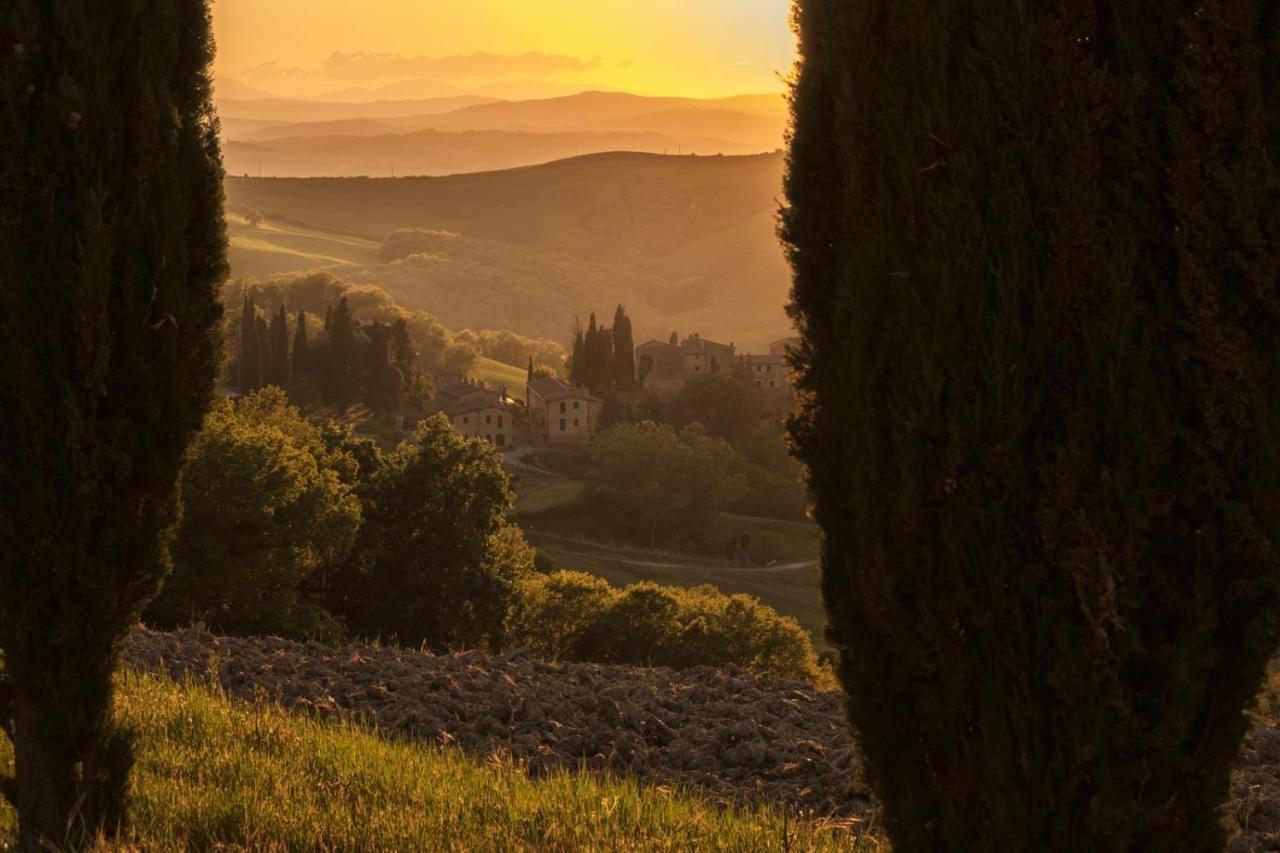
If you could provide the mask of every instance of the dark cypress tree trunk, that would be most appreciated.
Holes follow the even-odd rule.
[[[1251,701],[1277,643],[1280,608],[1280,180],[1280,3],[1268,0],[1227,3],[1069,4],[800,0],[801,54],[783,229],[795,271],[793,311],[804,338],[796,359],[803,410],[792,426],[823,530],[823,589],[849,710],[894,850],[1222,850],[1220,811]]]
[[[22,403],[0,408],[0,643],[5,663],[0,685],[0,726],[14,743],[16,778],[0,785],[17,806],[23,850],[84,846],[100,829],[111,835],[123,817],[131,756],[128,734],[112,724],[111,685],[120,643],[164,578],[177,504],[176,481],[184,451],[210,404],[220,351],[218,287],[226,273],[221,167],[207,66],[213,54],[207,8],[202,0],[132,0],[125,2],[10,0],[0,13],[0,277],[0,400]]]

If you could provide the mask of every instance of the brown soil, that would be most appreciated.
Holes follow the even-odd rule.
[[[857,782],[856,756],[842,716],[838,694],[818,692],[803,684],[759,678],[735,669],[675,670],[542,662],[518,653],[497,656],[469,653],[441,656],[369,646],[331,647],[278,640],[225,638],[194,630],[173,634],[137,629],[126,643],[125,660],[136,668],[201,680],[211,676],[215,665],[225,694],[236,699],[274,701],[289,709],[365,719],[383,732],[457,746],[479,756],[508,755],[536,775],[563,764],[629,774],[653,784],[682,784],[725,802],[773,802],[803,812],[861,823],[873,819],[874,803]],[[1230,847],[1233,852],[1280,850],[1280,730],[1260,727],[1248,737],[1237,769],[1229,817],[1242,828]]]

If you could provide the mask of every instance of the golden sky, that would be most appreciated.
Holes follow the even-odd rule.
[[[553,95],[586,89],[626,90],[639,93],[708,97],[783,90],[780,77],[790,73],[795,43],[788,26],[789,0],[362,0],[214,0],[214,21],[219,51],[216,67],[217,77],[283,95],[314,95],[351,88],[373,88],[412,79],[422,84],[403,84],[399,92],[417,97],[461,91],[479,91],[504,97]]]

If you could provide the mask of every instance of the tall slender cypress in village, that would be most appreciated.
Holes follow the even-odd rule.
[[[99,828],[111,833],[120,822],[132,753],[129,735],[111,721],[112,677],[123,638],[168,571],[167,545],[177,513],[176,480],[185,449],[210,403],[220,352],[218,287],[227,269],[220,158],[207,69],[214,49],[204,0],[9,0],[0,10],[0,281],[5,282],[0,314],[0,588],[0,727],[14,744],[16,777],[0,787],[16,806],[23,850],[83,845]]]
[[[297,376],[309,374],[309,353],[308,348],[306,312],[299,310],[297,317],[291,357],[291,376]]]
[[[269,327],[268,339],[270,343],[271,357],[271,370],[270,383],[282,387],[286,384],[290,376],[289,361],[289,354],[290,350],[286,310],[282,302],[272,317]]]
[[[1280,95],[1280,3],[999,3],[799,0],[796,16],[801,42],[783,229],[795,272],[793,312],[804,338],[795,360],[803,409],[792,425],[823,530],[823,589],[849,709],[894,850],[1222,850],[1224,839],[1218,811],[1280,620]]]
[[[635,360],[632,324],[621,303],[616,309],[613,327],[613,350],[610,368],[612,379],[625,387],[635,383]]]
[[[238,384],[240,393],[248,394],[263,386],[263,357],[258,325],[258,315],[251,296],[246,296],[241,309],[238,364]]]

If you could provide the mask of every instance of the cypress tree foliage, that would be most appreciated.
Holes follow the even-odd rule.
[[[273,354],[272,358],[273,366],[273,384],[282,387],[287,383],[290,375],[290,345],[288,331],[288,320],[285,306],[281,303],[270,324],[270,332]]]
[[[1279,4],[1273,0],[1194,4],[997,4],[800,0],[797,15],[803,59],[797,83],[783,228],[795,273],[792,311],[804,338],[795,358],[803,407],[792,428],[823,529],[823,588],[849,709],[894,850],[1222,850],[1218,808],[1280,620],[1280,375],[1280,194]]]
[[[586,346],[584,332],[579,318],[575,318],[573,330],[574,334],[574,340],[569,370],[571,383],[576,386],[581,386],[584,382],[584,368],[586,357]]]
[[[309,354],[307,338],[307,323],[305,310],[298,312],[295,328],[290,372],[293,377],[309,374]]]
[[[239,378],[239,389],[242,394],[249,394],[263,386],[263,360],[257,313],[251,296],[247,296],[242,307],[240,327]]]
[[[631,321],[620,303],[616,309],[613,327],[613,353],[610,372],[613,380],[625,387],[634,384],[636,376],[635,351]]]
[[[210,403],[221,350],[218,287],[226,273],[221,167],[208,68],[213,48],[204,0],[128,0],[120,2],[8,0],[0,14],[0,277],[6,289],[0,312],[0,493],[0,608],[0,728],[14,743],[16,778],[0,785],[18,808],[20,849],[84,846],[99,830],[111,832],[121,823],[132,750],[129,735],[111,723],[112,678],[121,642],[168,570],[167,546],[177,515],[176,480],[185,449]]]
[[[326,353],[327,362],[326,377],[328,383],[327,394],[331,402],[343,410],[355,401],[357,390],[356,361],[356,324],[345,294],[334,307],[327,313],[325,327],[328,337]]]
[[[276,371],[274,360],[275,352],[271,344],[272,338],[267,321],[258,315],[255,319],[256,335],[256,344],[257,350],[260,355],[260,365],[261,385],[273,384]]]
[[[264,383],[283,388],[289,377],[289,344],[287,324],[287,317],[282,303],[272,314],[270,322],[266,326],[264,350],[270,354],[264,361]]]

